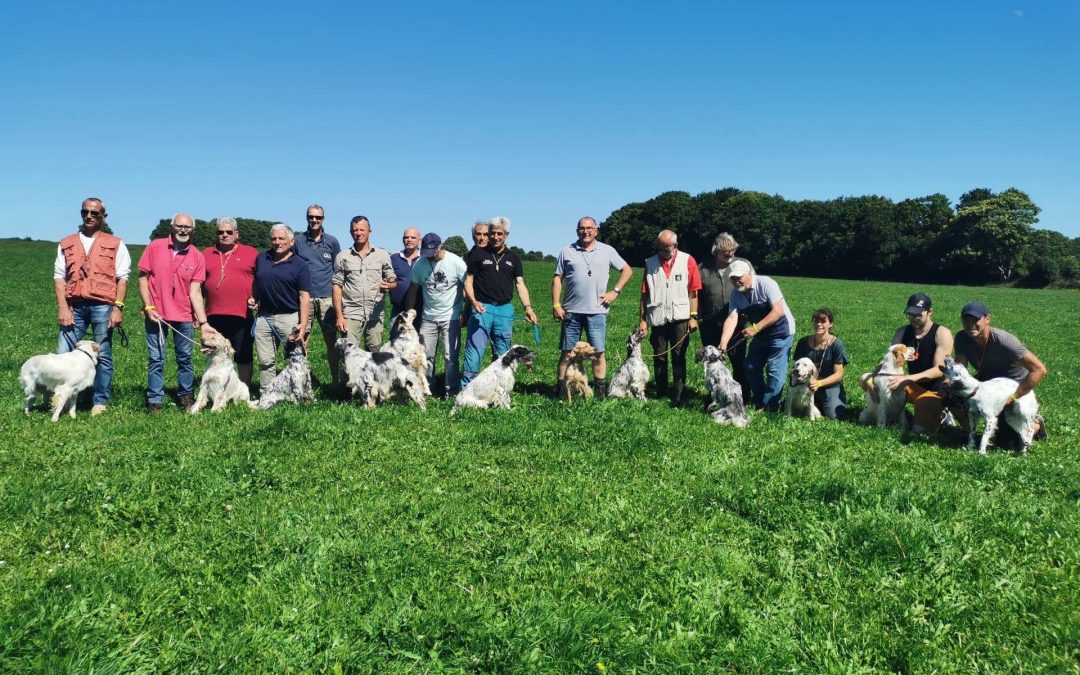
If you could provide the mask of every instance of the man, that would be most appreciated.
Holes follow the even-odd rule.
[[[489,222],[485,220],[476,220],[471,230],[471,235],[474,245],[466,254],[463,259],[467,267],[479,250],[487,248],[489,243]],[[466,300],[460,319],[460,323],[461,327],[465,327],[471,314],[472,309],[470,304]],[[493,352],[493,358],[497,356]]]
[[[351,222],[350,229],[353,240],[353,246],[339,254],[335,260],[332,296],[337,318],[337,330],[345,334],[355,344],[371,352],[377,351],[383,344],[383,317],[386,292],[396,287],[396,279],[389,255],[384,249],[374,246],[370,242],[371,229],[369,221],[365,216],[355,216]]]
[[[654,378],[658,398],[668,394],[668,362],[672,363],[674,387],[671,391],[671,400],[676,405],[682,405],[686,376],[686,353],[689,342],[689,334],[697,329],[698,299],[701,283],[696,262],[692,256],[678,250],[677,234],[669,229],[659,232],[656,244],[656,254],[645,261],[645,277],[642,285],[639,311],[640,329],[649,334],[653,350]]]
[[[745,370],[749,383],[752,405],[774,412],[779,409],[795,328],[795,322],[777,283],[769,277],[752,272],[749,263],[736,260],[727,267],[734,288],[728,302],[728,314],[723,325],[719,346],[725,352],[732,343],[732,338],[739,326],[740,312],[752,323],[741,331],[737,340],[741,342],[752,338],[747,351]]]
[[[407,308],[413,308],[415,300],[422,298],[422,320],[419,332],[425,349],[427,368],[426,376],[430,383],[433,377],[435,357],[440,338],[443,345],[444,369],[444,392],[447,397],[454,397],[459,391],[460,316],[462,309],[463,287],[467,269],[463,259],[443,248],[441,237],[433,232],[424,236],[419,251],[421,259],[412,269],[412,277],[405,302]]]
[[[296,238],[294,243],[296,255],[308,265],[311,281],[311,302],[310,317],[319,323],[326,347],[327,357],[332,379],[336,381],[338,374],[337,353],[333,346],[336,339],[336,317],[333,310],[332,295],[332,280],[334,262],[341,249],[338,239],[324,232],[324,208],[314,203],[306,211],[307,229],[301,236]]]
[[[395,274],[397,286],[390,292],[391,310],[391,318],[408,308],[405,303],[407,295],[410,289],[412,272],[415,264],[421,257],[419,249],[421,240],[421,234],[417,228],[411,227],[405,229],[402,237],[403,249],[390,255],[391,264]],[[423,298],[419,296],[415,299],[419,304],[413,308],[417,310],[414,326],[419,330],[421,323],[421,314]],[[396,331],[392,325],[390,336],[391,341],[396,338]]]
[[[956,360],[963,365],[972,364],[976,370],[975,376],[980,382],[1002,376],[1015,381],[1019,384],[1009,401],[1009,405],[1036,388],[1047,374],[1047,369],[1040,359],[1011,333],[991,326],[991,316],[985,304],[975,301],[966,304],[961,311],[962,331],[957,331],[955,338]],[[1019,441],[1013,429],[1001,420],[998,426],[998,434]],[[1037,416],[1036,440],[1045,440],[1047,436],[1043,417]]]
[[[270,233],[270,249],[257,256],[252,298],[248,305],[256,314],[254,344],[259,366],[260,389],[265,390],[276,377],[276,355],[278,346],[284,343],[284,354],[287,359],[293,349],[304,346],[310,321],[311,299],[311,279],[309,266],[294,253],[295,238],[292,229],[281,222],[272,226]]]
[[[932,299],[924,293],[916,293],[909,297],[905,311],[908,325],[899,327],[894,334],[891,344],[902,344],[914,348],[914,359],[908,363],[908,375],[891,376],[887,384],[890,391],[901,387],[905,394],[906,400],[913,405],[914,415],[911,429],[912,433],[935,433],[940,427],[944,410],[944,399],[939,391],[944,375],[942,368],[946,356],[953,352],[953,337],[948,329],[933,321]],[[873,373],[865,373],[860,378],[860,385],[871,397],[878,397],[873,381]]]
[[[565,247],[559,254],[552,282],[552,301],[554,318],[562,323],[561,338],[561,356],[557,370],[556,398],[566,397],[566,370],[569,363],[571,351],[579,340],[584,327],[589,343],[597,354],[592,363],[595,395],[601,398],[607,396],[606,363],[606,319],[610,306],[618,297],[634,272],[612,246],[596,241],[597,224],[594,218],[586,216],[577,222],[577,241]],[[610,268],[621,272],[611,291],[607,289]],[[562,299],[564,282],[566,293]]]
[[[475,248],[470,254],[464,286],[464,294],[472,310],[468,323],[461,387],[465,387],[480,371],[484,352],[490,340],[496,353],[500,355],[508,351],[511,344],[514,309],[512,302],[515,288],[524,307],[526,320],[535,325],[537,321],[523,277],[523,270],[520,257],[506,246],[511,223],[509,217],[495,216],[489,223],[488,232],[490,244],[488,248]]]
[[[82,223],[79,232],[60,240],[54,264],[54,289],[57,300],[59,331],[57,353],[68,353],[92,326],[93,338],[101,347],[92,390],[92,417],[104,413],[110,400],[113,363],[111,340],[113,328],[121,325],[131,263],[130,254],[120,239],[101,230],[107,218],[105,206],[99,198],[91,197],[82,201],[81,212]]]
[[[148,413],[161,413],[164,396],[165,347],[172,332],[177,371],[178,405],[186,413],[194,403],[194,370],[192,355],[195,339],[193,330],[207,323],[201,288],[206,277],[204,256],[190,243],[195,220],[187,213],[178,213],[171,220],[171,236],[151,241],[144,251],[138,264],[139,273],[138,282],[140,295],[144,304],[145,327],[148,361],[146,400]]]
[[[712,260],[700,262],[698,267],[702,285],[698,303],[700,315],[699,322],[701,345],[719,346],[723,323],[727,319],[729,299],[734,288],[728,272],[729,265],[735,261],[741,261],[749,265],[752,275],[756,271],[747,259],[734,256],[739,246],[730,233],[724,232],[715,237],[711,250]],[[746,341],[740,341],[731,347],[727,355],[730,362],[733,377],[741,386],[744,403],[750,400],[750,390],[745,368]],[[745,316],[740,316],[736,328],[740,330],[745,323]]]
[[[216,244],[203,250],[203,255],[207,276],[203,291],[206,297],[206,311],[209,325],[228,338],[234,350],[238,373],[242,381],[249,385],[252,381],[253,365],[253,348],[252,323],[249,316],[248,301],[252,298],[255,271],[258,252],[254,247],[239,243],[240,235],[236,219],[228,217],[216,219]]]

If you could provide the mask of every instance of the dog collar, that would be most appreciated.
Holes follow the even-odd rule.
[[[94,357],[90,353],[77,347],[73,350],[82,353],[94,363],[96,364]]]

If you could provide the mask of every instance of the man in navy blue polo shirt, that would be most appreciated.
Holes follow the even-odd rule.
[[[326,347],[331,376],[335,382],[338,375],[337,354],[334,345],[337,337],[336,322],[332,300],[332,279],[334,262],[341,248],[337,239],[324,231],[324,209],[315,203],[307,208],[307,230],[294,240],[295,254],[308,265],[311,283],[311,320],[319,323]]]
[[[390,255],[390,259],[398,285],[390,291],[391,309],[391,318],[410,308],[406,304],[406,296],[410,287],[413,267],[420,258],[420,251],[421,233],[416,227],[407,227],[402,236],[403,249]],[[422,294],[417,294],[416,300],[414,326],[419,330],[421,322],[423,299]],[[396,331],[392,323],[390,334],[391,341],[397,337]]]
[[[257,258],[251,306],[257,315],[255,323],[255,345],[259,366],[259,386],[264,389],[270,385],[276,375],[276,352],[279,345],[285,343],[286,356],[306,338],[310,318],[311,280],[309,268],[294,252],[294,234],[286,224],[278,223],[271,227],[269,250],[262,253]]]

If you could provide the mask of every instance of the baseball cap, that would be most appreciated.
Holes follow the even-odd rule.
[[[922,293],[916,293],[909,297],[907,304],[906,313],[915,314],[919,314],[932,308],[931,298],[927,295]]]
[[[961,317],[969,316],[974,318],[979,319],[989,315],[987,307],[982,303],[975,300],[964,305],[961,313]]]
[[[420,249],[421,256],[426,257],[433,257],[442,243],[440,236],[434,233],[428,233],[423,237]]]
[[[741,260],[735,260],[728,267],[728,277],[741,277],[751,272],[749,264]]]

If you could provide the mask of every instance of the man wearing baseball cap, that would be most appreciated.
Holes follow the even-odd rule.
[[[463,288],[467,267],[462,258],[444,249],[441,237],[434,233],[428,233],[422,239],[419,250],[420,258],[412,267],[410,285],[404,301],[404,308],[415,308],[418,299],[422,299],[421,323],[419,331],[426,353],[426,377],[430,383],[433,377],[436,352],[439,339],[443,344],[444,368],[444,392],[447,397],[455,396],[460,388],[459,365],[460,337],[460,318],[463,305]]]
[[[975,367],[975,378],[983,382],[1000,376],[1016,381],[1018,386],[1009,404],[1036,388],[1048,372],[1040,359],[1012,334],[999,328],[991,327],[989,310],[983,302],[973,301],[964,305],[961,314],[963,329],[956,332],[955,343],[958,363]],[[1043,441],[1046,437],[1045,424],[1040,415],[1034,439]],[[1007,424],[999,424],[998,429],[999,437],[1002,433],[1016,435]]]
[[[944,400],[939,391],[944,375],[942,368],[945,357],[953,351],[953,338],[949,329],[933,321],[932,299],[926,293],[915,293],[908,298],[904,313],[909,325],[898,327],[890,344],[902,344],[914,348],[914,359],[908,363],[908,375],[898,375],[890,377],[887,386],[892,390],[902,387],[908,402],[913,404],[914,411],[912,433],[933,433],[940,427],[944,410]],[[876,397],[877,393],[873,383],[873,373],[866,373],[860,377],[860,384],[869,396]]]

